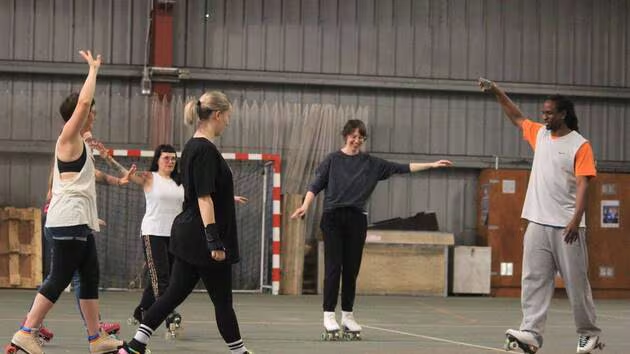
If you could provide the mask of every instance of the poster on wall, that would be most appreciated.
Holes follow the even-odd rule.
[[[620,212],[619,204],[619,200],[601,200],[601,228],[619,228],[619,217],[620,219],[619,210]]]

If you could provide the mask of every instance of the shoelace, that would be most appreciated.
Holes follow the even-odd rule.
[[[583,335],[579,336],[579,346],[582,347],[586,346],[587,343],[590,338],[589,336],[581,336]]]

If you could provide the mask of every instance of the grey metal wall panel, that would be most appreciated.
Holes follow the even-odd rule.
[[[10,206],[21,207],[40,206],[45,198],[47,189],[47,180],[51,161],[48,155],[30,155],[0,154],[0,178],[2,178],[2,183],[0,183],[0,206]]]
[[[3,181],[0,184],[0,205],[4,206],[6,205],[10,205],[11,199],[10,167],[11,165],[10,154],[0,154],[0,181]],[[24,200],[26,199],[26,195],[21,193],[21,199]]]
[[[243,84],[221,84],[207,83],[188,86],[185,92],[177,90],[176,94],[199,95],[205,88],[224,90],[232,99],[256,101],[274,101],[300,103],[328,103],[367,107],[369,114],[370,139],[367,144],[371,151],[383,153],[418,154],[433,154],[437,158],[450,155],[516,157],[530,158],[533,154],[530,147],[522,138],[520,131],[508,121],[493,96],[478,94],[469,95],[438,93],[418,93],[405,91],[278,86]],[[576,112],[579,118],[581,133],[591,141],[597,160],[627,161],[630,157],[626,140],[628,128],[627,113],[630,109],[630,104],[620,101],[581,99],[576,101]],[[261,124],[261,132],[254,133],[229,131],[222,141],[229,146],[240,146],[245,149],[264,148],[273,134],[271,125]],[[543,99],[517,96],[513,98],[524,114],[534,120],[539,120]]]
[[[20,76],[0,76],[0,140],[33,141],[55,141],[64,123],[58,113],[59,105],[71,91],[79,91],[83,83],[83,79],[57,80],[42,77]],[[148,143],[148,129],[151,119],[148,115],[148,97],[140,95],[139,83],[126,80],[101,80],[97,85],[95,96],[97,116],[94,126],[95,134],[104,141],[113,143],[142,145]]]
[[[473,79],[484,76],[501,81],[613,86],[628,85],[628,56],[630,5],[627,0],[596,1],[592,0],[556,0],[552,1],[528,0],[361,0],[297,0],[288,2],[279,0],[237,1],[220,0],[205,2],[189,0],[176,3],[176,66],[325,73],[461,79]],[[207,18],[200,14],[209,13]]]
[[[118,64],[142,64],[144,60],[144,49],[148,9],[148,1],[91,0],[87,1],[63,0],[52,1],[48,0],[1,0],[0,5],[0,47],[5,48],[0,53],[0,59],[8,60],[77,62],[82,60],[76,52],[80,49],[90,49],[97,53],[102,53],[104,62]]]

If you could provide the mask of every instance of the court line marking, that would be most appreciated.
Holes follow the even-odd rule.
[[[375,330],[403,335],[424,339],[440,342],[473,348],[486,350],[490,351],[505,352],[505,350],[497,348],[478,345],[441,338],[423,335],[407,332],[378,327],[372,326],[363,325],[363,327]]]
[[[627,316],[617,316],[599,312],[596,311],[596,317],[599,318],[613,319],[620,320],[627,320],[630,318]],[[571,315],[574,313],[570,310],[552,309],[547,310],[550,312],[564,314]]]

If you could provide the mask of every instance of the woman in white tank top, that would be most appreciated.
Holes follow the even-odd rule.
[[[41,287],[23,324],[11,340],[11,348],[33,354],[43,353],[38,337],[38,330],[46,316],[70,281],[76,270],[80,273],[80,307],[87,329],[90,353],[107,353],[116,351],[124,342],[100,333],[98,292],[99,278],[98,259],[93,233],[99,231],[95,184],[96,180],[120,180],[96,170],[83,135],[90,132],[96,113],[93,100],[97,74],[102,61],[100,55],[94,58],[89,50],[79,52],[89,65],[89,73],[79,94],[70,94],[61,105],[59,111],[65,123],[55,146],[54,167],[52,182],[52,194],[46,222],[46,232],[50,234],[54,242],[51,274]],[[132,168],[127,174],[133,174],[136,168]]]
[[[177,154],[173,146],[162,144],[155,149],[153,158],[148,172],[135,175],[129,179],[134,183],[142,186],[145,195],[146,209],[141,226],[141,235],[149,279],[140,302],[129,319],[129,324],[142,321],[142,313],[148,309],[155,301],[155,299],[164,293],[168,285],[172,260],[168,249],[172,223],[176,216],[181,212],[184,199],[184,190],[180,182],[177,164]],[[103,147],[99,146],[102,155],[109,165],[123,173],[128,172],[109,155]],[[172,317],[179,323],[181,319],[177,313],[173,313]]]

